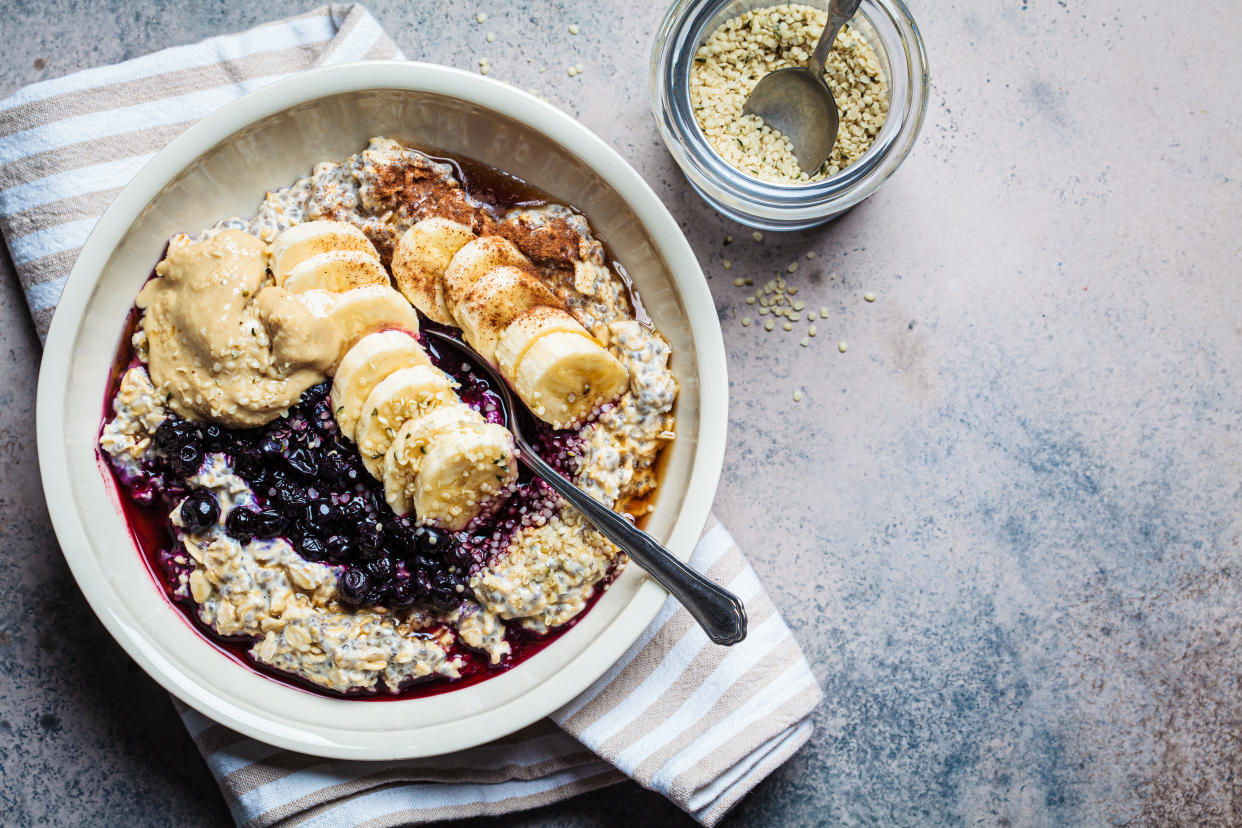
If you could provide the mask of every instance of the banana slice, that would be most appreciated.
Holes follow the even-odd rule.
[[[282,231],[270,245],[271,268],[276,284],[283,286],[287,277],[295,267],[307,259],[318,254],[336,250],[357,252],[369,255],[378,261],[380,257],[375,247],[360,229],[349,223],[337,221],[319,220],[299,224]]]
[[[453,380],[443,372],[431,365],[418,365],[399,369],[378,383],[366,398],[353,435],[365,466],[376,479],[382,478],[385,455],[399,430],[407,420],[420,416],[446,403],[458,401],[453,389]]]
[[[473,424],[481,424],[485,421],[478,412],[463,404],[446,403],[424,415],[406,421],[399,430],[385,455],[383,477],[386,500],[396,515],[404,515],[413,510],[416,479],[423,458],[426,454],[431,440],[443,432],[466,428]]]
[[[560,306],[560,302],[538,277],[523,269],[510,266],[500,266],[488,271],[473,287],[461,303],[455,305],[455,313],[465,339],[487,360],[495,362],[495,349],[500,336],[515,319],[530,309],[540,306]]]
[[[487,273],[498,266],[529,267],[531,262],[509,241],[502,236],[483,236],[465,244],[454,254],[442,277],[444,296],[448,307],[456,318],[458,312],[457,308],[473,287]]]
[[[504,427],[490,423],[475,423],[462,428],[443,431],[432,439],[421,461],[413,492],[413,505],[418,523],[434,525],[452,531],[460,531],[475,517],[495,502],[517,477],[517,463],[512,435]]]
[[[393,276],[400,291],[418,309],[435,322],[454,326],[454,319],[445,298],[442,278],[454,255],[465,245],[477,237],[468,226],[440,217],[434,217],[417,222],[403,234],[394,250],[391,264]]]
[[[539,306],[530,309],[518,316],[504,329],[495,346],[495,362],[506,377],[514,376],[521,359],[538,338],[546,334],[556,332],[573,333],[590,337],[589,332],[567,311],[560,308],[548,306]]]
[[[389,329],[397,329],[416,335],[419,330],[417,315],[407,300],[392,287],[377,285],[369,285],[351,289],[335,295],[335,302],[329,315],[341,332],[346,351],[368,333]]]
[[[392,330],[364,335],[341,359],[334,377],[331,394],[331,401],[337,422],[343,434],[353,435],[367,398],[376,385],[388,376],[401,368],[431,364],[428,356],[416,339],[404,331]]]
[[[286,274],[283,286],[287,292],[297,293],[309,290],[326,290],[330,292],[342,292],[357,287],[371,285],[390,286],[389,278],[379,260],[367,253],[345,250],[334,250],[316,254],[304,260]]]
[[[625,391],[629,380],[627,368],[606,349],[588,337],[573,333],[553,332],[542,336],[533,343],[522,358],[512,379],[515,390],[536,416],[558,429],[573,427],[582,423],[598,406],[615,400]]]

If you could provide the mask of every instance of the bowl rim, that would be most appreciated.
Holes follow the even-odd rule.
[[[50,327],[41,364],[36,403],[37,442],[45,500],[62,553],[94,613],[131,658],[165,689],[212,720],[271,745],[316,755],[341,759],[388,760],[437,755],[476,746],[521,729],[567,704],[603,675],[637,641],[664,604],[668,593],[631,566],[624,575],[640,579],[636,591],[618,614],[561,667],[511,700],[488,709],[468,711],[449,722],[388,731],[378,743],[376,733],[356,734],[337,728],[281,721],[279,710],[256,715],[225,691],[194,680],[160,655],[138,618],[114,597],[91,546],[79,504],[74,499],[64,411],[72,358],[100,276],[137,219],[165,187],[210,150],[260,120],[319,99],[376,91],[407,91],[458,99],[497,113],[539,133],[587,166],[632,210],[664,262],[683,303],[698,364],[699,411],[697,440],[681,505],[666,543],[681,559],[688,559],[705,527],[723,466],[727,417],[727,371],[723,341],[707,283],[690,246],[673,217],[650,186],[619,153],[581,123],[548,102],[503,83],[450,67],[408,61],[369,61],[314,69],[265,85],[216,110],[173,139],[139,170],[96,223],[72,268]],[[384,707],[424,702],[426,698],[384,703]],[[452,700],[451,690],[428,699]],[[502,675],[521,672],[525,662]]]

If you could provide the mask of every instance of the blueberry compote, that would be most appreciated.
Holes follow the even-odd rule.
[[[304,559],[341,567],[337,592],[346,603],[404,609],[421,602],[446,611],[458,604],[476,560],[454,536],[394,515],[385,502],[382,485],[367,473],[352,442],[343,438],[330,408],[328,382],[308,389],[287,415],[257,429],[234,430],[169,418],[158,429],[154,439],[180,476],[192,475],[207,452],[224,452],[235,473],[247,482],[259,501],[260,509],[235,508],[227,517],[225,531],[243,544],[256,537],[285,537]]]

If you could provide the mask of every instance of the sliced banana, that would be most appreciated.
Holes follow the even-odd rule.
[[[385,455],[399,430],[407,420],[420,416],[445,403],[458,401],[453,389],[453,380],[440,370],[429,365],[417,365],[397,370],[378,383],[366,398],[354,432],[355,442],[365,465],[370,473],[378,479],[382,478]]]
[[[560,302],[538,277],[526,270],[510,266],[500,266],[492,269],[482,276],[462,301],[455,306],[455,313],[465,339],[485,359],[495,362],[495,347],[501,335],[515,319],[530,309],[541,306],[559,306]]]
[[[517,476],[516,457],[512,435],[504,427],[490,423],[474,423],[462,428],[443,431],[433,438],[421,460],[413,491],[413,507],[419,524],[430,524],[452,531],[460,531],[507,489]]]
[[[567,311],[553,306],[539,306],[527,310],[516,318],[503,330],[495,346],[495,362],[505,376],[512,378],[521,359],[538,338],[546,334],[555,332],[574,333],[590,337],[589,332]]]
[[[456,324],[446,301],[442,278],[454,256],[462,247],[476,238],[472,230],[462,224],[438,216],[417,222],[403,234],[394,250],[392,261],[393,276],[400,291],[418,309],[435,322],[448,325]]]
[[[380,257],[375,247],[360,229],[349,223],[337,221],[319,220],[299,224],[282,231],[272,242],[270,248],[272,272],[277,285],[283,286],[287,277],[299,264],[315,255],[335,250],[356,252],[369,255],[378,261]]]
[[[499,266],[529,267],[531,262],[507,239],[500,236],[483,236],[467,243],[457,250],[444,272],[442,281],[445,300],[454,317],[457,318],[458,306],[474,286],[486,273]]]
[[[390,286],[389,278],[380,261],[368,253],[345,250],[334,250],[323,253],[318,253],[302,261],[287,274],[283,286],[287,292],[297,293],[309,290],[325,290],[331,292],[341,292],[357,287],[371,285]]]
[[[389,329],[397,329],[416,335],[419,330],[417,315],[407,300],[392,287],[377,285],[369,285],[351,289],[335,295],[335,301],[329,315],[341,331],[345,350],[369,333]]]
[[[353,436],[366,399],[377,384],[400,368],[431,364],[428,356],[416,339],[404,331],[391,330],[364,335],[341,359],[333,380],[331,400],[336,420],[343,434]]]
[[[482,415],[464,404],[447,403],[423,415],[406,421],[401,427],[385,455],[383,477],[386,500],[396,515],[404,515],[413,510],[416,478],[423,458],[426,454],[431,440],[442,432],[465,428],[472,424],[480,424],[484,422]]]
[[[588,337],[573,333],[553,332],[542,336],[533,343],[522,358],[512,379],[515,390],[536,416],[558,429],[574,427],[582,423],[598,406],[613,401],[625,391],[629,380],[627,368],[606,349]]]

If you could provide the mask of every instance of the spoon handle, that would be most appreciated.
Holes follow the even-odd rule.
[[[861,0],[832,0],[828,12],[828,21],[817,43],[810,62],[810,67],[815,73],[817,78],[822,78],[826,61],[839,31],[854,15],[861,4]]]
[[[606,536],[675,597],[695,619],[714,643],[725,645],[735,644],[746,638],[747,620],[743,604],[737,596],[712,582],[676,558],[652,537],[623,517],[578,488],[549,465],[520,437],[517,441],[522,461],[536,474],[579,510],[592,525]]]

